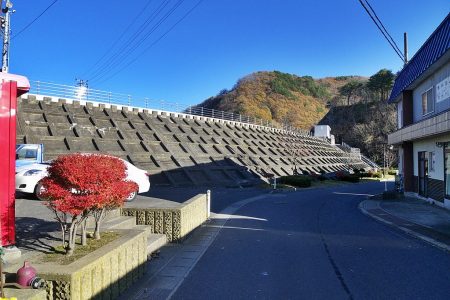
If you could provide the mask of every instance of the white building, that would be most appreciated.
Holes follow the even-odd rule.
[[[403,178],[404,191],[450,209],[450,50],[450,13],[444,20],[425,42],[410,61],[405,66],[397,76],[389,101],[397,104],[397,112],[398,130],[388,136],[388,143],[399,148],[399,171]]]

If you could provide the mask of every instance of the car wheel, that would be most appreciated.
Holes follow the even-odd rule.
[[[35,188],[34,193],[34,194],[38,200],[42,200],[40,201],[47,200],[41,196],[41,192],[45,190],[44,189],[43,186],[41,182],[38,182]]]
[[[125,200],[126,202],[130,202],[134,200],[135,200],[135,199],[137,195],[137,191],[135,191],[129,194],[129,195]]]

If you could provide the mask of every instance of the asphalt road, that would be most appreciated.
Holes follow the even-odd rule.
[[[405,235],[362,214],[357,207],[367,194],[381,193],[385,183],[375,183],[352,185],[271,195],[242,207],[234,214],[243,217],[230,219],[175,293],[171,299],[380,299],[450,299],[450,255],[425,243]]]

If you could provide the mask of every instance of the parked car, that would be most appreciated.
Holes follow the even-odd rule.
[[[16,173],[15,177],[16,185],[16,192],[20,192],[34,194],[37,198],[42,200],[39,195],[39,191],[42,189],[41,180],[48,175],[47,170],[51,162],[46,162],[44,163],[40,163],[30,164],[19,167],[16,168]],[[134,182],[139,186],[138,190],[130,194],[126,201],[133,201],[136,197],[138,193],[143,193],[149,191],[150,187],[149,174],[144,170],[138,168],[125,160],[121,159],[125,164],[127,169],[127,180]]]
[[[17,144],[16,147],[16,168],[22,166],[29,164],[41,163],[45,160],[43,159],[44,155],[44,145],[42,144]]]

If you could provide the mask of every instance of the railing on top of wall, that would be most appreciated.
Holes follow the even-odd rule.
[[[247,116],[231,112],[221,111],[199,106],[184,106],[178,103],[161,100],[154,100],[146,97],[140,98],[134,97],[130,94],[116,93],[88,88],[81,86],[72,86],[47,82],[41,81],[30,81],[31,88],[29,93],[38,95],[54,97],[66,99],[97,102],[120,105],[174,112],[226,120],[251,124],[286,130],[297,133],[301,135],[311,135],[308,131],[299,129],[292,126],[282,126],[263,119]]]

